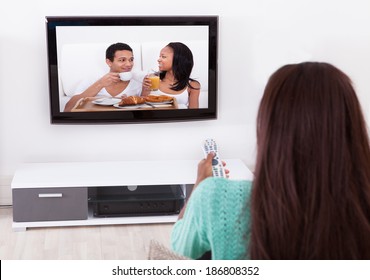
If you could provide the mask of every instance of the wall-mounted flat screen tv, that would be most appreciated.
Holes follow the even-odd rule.
[[[218,38],[218,16],[163,16],[65,17],[47,16],[46,20],[51,123],[132,123],[155,122],[188,121],[212,119],[217,118],[217,60]]]

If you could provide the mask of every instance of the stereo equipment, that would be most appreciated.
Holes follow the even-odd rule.
[[[169,215],[178,214],[184,205],[185,199],[185,185],[157,185],[149,186],[117,186],[89,188],[88,202],[93,206],[93,215],[96,217],[115,217],[136,216]]]

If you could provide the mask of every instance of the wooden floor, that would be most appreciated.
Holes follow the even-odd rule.
[[[45,260],[49,259],[54,260],[98,260],[102,259],[109,260],[143,260],[147,259],[149,247],[149,243],[151,239],[157,240],[164,245],[169,247],[170,234],[174,224],[121,225],[107,226],[65,227],[35,228],[31,228],[19,233],[12,230],[12,208],[8,208],[0,208],[0,260],[18,260],[22,259],[31,260]]]

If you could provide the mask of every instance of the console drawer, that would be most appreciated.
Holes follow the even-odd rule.
[[[51,188],[13,189],[12,193],[13,197],[13,222],[47,221],[76,220],[87,219],[88,211],[87,192],[87,188],[83,187],[78,187],[72,188]]]

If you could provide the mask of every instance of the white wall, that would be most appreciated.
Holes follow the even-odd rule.
[[[327,61],[336,65],[352,77],[368,118],[370,106],[370,85],[369,81],[370,65],[370,2],[363,0],[248,0],[210,1],[189,0],[185,1],[163,0],[149,1],[143,0],[133,1],[111,0],[100,1],[50,0],[16,0],[3,3],[0,14],[0,202],[8,201],[10,181],[18,165],[25,162],[87,161],[147,159],[197,159],[203,157],[200,146],[203,138],[212,137],[219,143],[222,158],[240,157],[250,168],[254,167],[255,147],[255,118],[263,87],[269,74],[282,64],[307,60]],[[49,120],[45,16],[73,15],[202,15],[219,15],[219,112],[217,120],[196,122],[148,124],[86,125],[50,125]]]

